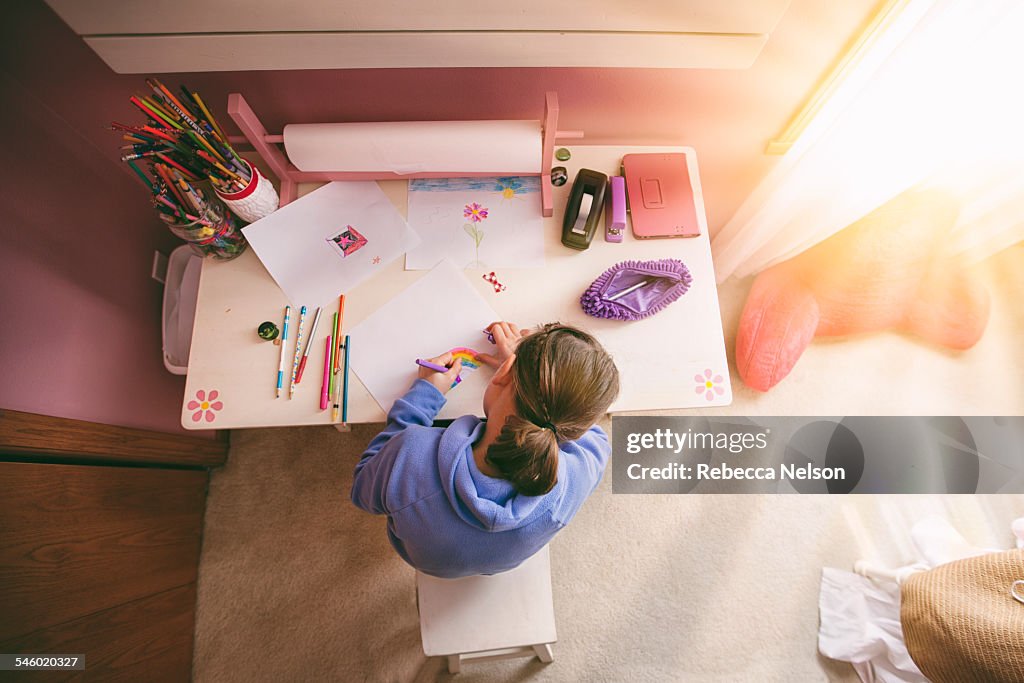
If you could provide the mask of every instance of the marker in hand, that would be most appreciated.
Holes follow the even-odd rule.
[[[431,370],[442,373],[446,373],[452,368],[422,359],[417,359],[416,364]],[[461,382],[461,376],[457,376],[453,384],[455,386]]]

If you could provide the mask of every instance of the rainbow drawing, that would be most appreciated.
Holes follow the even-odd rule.
[[[471,349],[463,347],[458,347],[450,350],[452,357],[452,362],[461,358],[463,368],[475,369],[479,368],[480,362],[477,358],[477,352]]]

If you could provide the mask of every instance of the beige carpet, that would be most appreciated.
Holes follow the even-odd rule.
[[[976,546],[1010,547],[1009,521],[1024,514],[1024,496],[612,496],[610,474],[574,521],[551,545],[558,639],[553,665],[518,659],[467,665],[456,681],[587,681],[786,682],[857,680],[848,666],[822,659],[816,651],[818,581],[821,566],[848,568],[862,556],[894,567],[910,559],[909,527],[926,514],[944,515]],[[426,660],[420,648],[413,573],[392,551],[385,537],[385,520],[358,511],[347,501],[353,465],[380,425],[341,434],[330,428],[234,431],[229,463],[212,477],[200,569],[194,671],[196,681],[448,681],[442,660]],[[1024,306],[1024,244],[988,263],[993,303],[989,326],[978,346],[961,354],[933,348],[896,334],[813,343],[790,377],[766,395],[750,391],[733,375],[735,404],[713,412],[746,415],[969,414],[1024,415]],[[727,339],[732,338],[749,283],[730,283],[719,290]]]
[[[1024,510],[1024,496],[982,497],[612,496],[608,477],[576,519],[552,544],[555,609],[559,635],[553,665],[518,659],[467,665],[458,681],[855,681],[847,666],[825,661],[816,654],[818,573],[822,566],[850,567],[861,555],[895,563],[907,557],[908,525],[928,513],[946,514],[975,544],[1009,547],[1008,521]],[[346,435],[327,428],[235,431],[228,465],[212,477],[200,573],[194,672],[196,681],[336,680],[341,681],[448,681],[442,659],[426,660],[420,648],[413,573],[392,551],[385,538],[385,520],[356,510],[347,499],[354,460],[376,429],[365,425]]]

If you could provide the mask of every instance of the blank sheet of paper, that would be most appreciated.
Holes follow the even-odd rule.
[[[266,268],[293,305],[323,306],[342,293],[347,293],[417,243],[419,239],[374,181],[357,182],[332,182],[298,199],[243,229],[246,238]]]
[[[351,331],[350,366],[383,410],[389,411],[394,401],[406,392],[417,376],[416,359],[433,357],[461,346],[488,353],[494,349],[481,331],[499,317],[452,263],[443,260],[435,268],[377,310]],[[448,402],[441,413],[441,417],[456,417],[467,414],[482,415],[482,395],[494,371],[481,364],[478,369],[464,365],[461,383],[447,394]]]

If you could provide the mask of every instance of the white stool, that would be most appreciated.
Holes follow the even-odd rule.
[[[549,548],[545,546],[516,569],[492,576],[474,576],[455,579],[441,579],[417,572],[417,584],[422,644],[426,656],[447,656],[450,673],[459,673],[462,661],[499,659],[535,655],[545,664],[554,660],[551,645],[557,640],[553,608]]]

